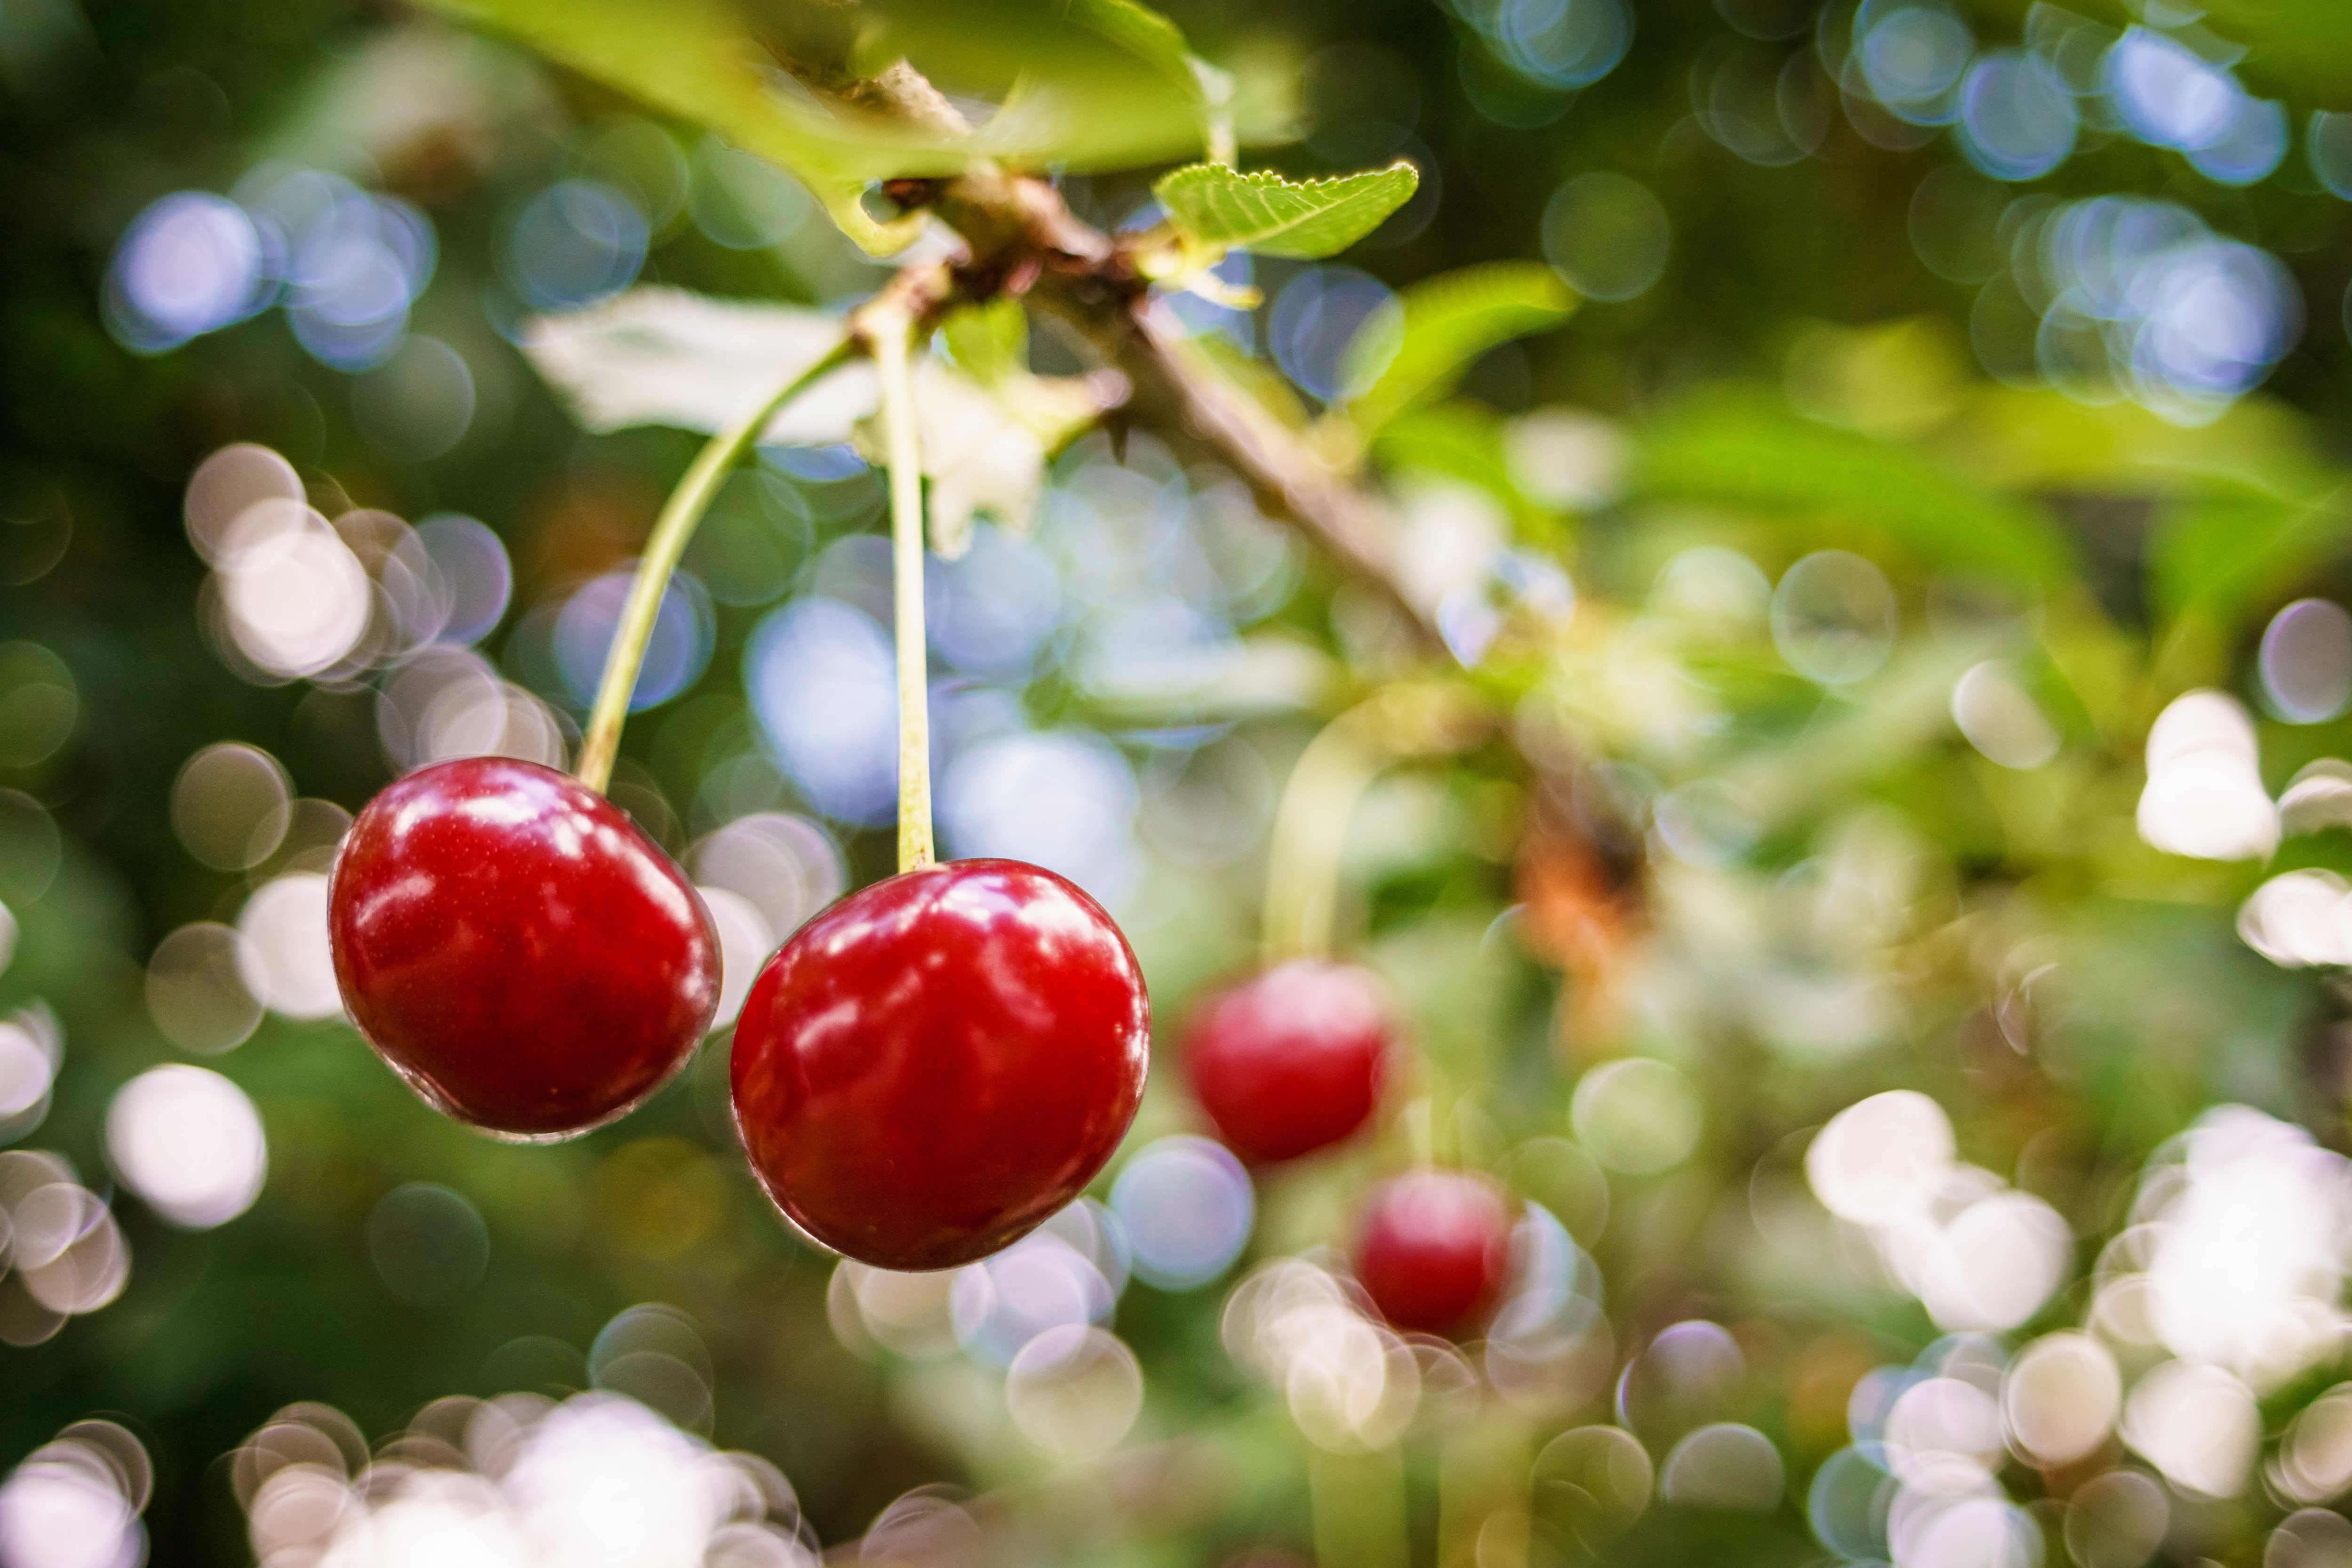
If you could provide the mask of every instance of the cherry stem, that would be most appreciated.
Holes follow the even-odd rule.
[[[1535,1447],[1523,1416],[1490,1396],[1483,1381],[1473,1385],[1472,1397],[1477,1401],[1478,1418],[1449,1424],[1438,1437],[1438,1562],[1476,1562],[1483,1543],[1487,1560],[1526,1562],[1531,1487],[1526,1454]],[[1516,1537],[1516,1550],[1503,1544]]]
[[[1261,931],[1262,958],[1268,966],[1293,956],[1326,956],[1331,951],[1347,829],[1351,814],[1368,785],[1389,763],[1406,756],[1456,748],[1470,732],[1472,714],[1464,693],[1454,687],[1402,685],[1387,688],[1331,721],[1303,749],[1283,790],[1274,820]]]
[[[574,776],[600,794],[606,788],[617,754],[620,737],[667,586],[690,539],[729,471],[785,404],[861,351],[856,339],[845,333],[841,342],[793,378],[751,415],[707,443],[667,500],[648,539],[620,618],[586,727]]]
[[[1309,1440],[1307,1455],[1315,1558],[1319,1568],[1407,1568],[1409,1534],[1402,1456],[1393,1443],[1364,1453],[1339,1453]]]
[[[869,308],[863,321],[880,381],[882,426],[890,490],[895,631],[898,705],[898,868],[901,874],[932,865],[935,858],[931,813],[924,580],[924,506],[910,363],[913,319],[903,308]]]
[[[1407,1137],[1412,1166],[1419,1169],[1430,1168],[1436,1163],[1436,1132],[1437,1112],[1433,1098],[1424,1092],[1410,1103],[1400,1119]]]
[[[1339,716],[1313,737],[1299,755],[1284,787],[1274,821],[1261,932],[1264,961],[1269,966],[1293,956],[1325,956],[1330,952],[1348,817],[1380,764],[1363,742],[1360,707]]]

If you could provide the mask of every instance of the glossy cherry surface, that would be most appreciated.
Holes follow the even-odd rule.
[[[1495,1184],[1478,1176],[1456,1171],[1422,1170],[1390,1179],[1373,1189],[1360,1214],[1353,1258],[1357,1278],[1383,1316],[1397,1328],[1438,1335],[1471,1327],[1494,1303],[1507,1280],[1512,1225],[1505,1198]]]
[[[1377,1108],[1394,1046],[1393,1016],[1379,977],[1359,966],[1304,957],[1277,965],[1216,994],[1196,1012],[1186,1033],[1185,1059],[1193,1094],[1224,1142],[1247,1159],[1268,1163],[1290,1159],[1342,1141],[1362,1128]]]
[[[939,864],[874,884],[814,917],[769,962],[749,993],[736,1028],[731,1075],[737,1122],[754,1172],[790,1218],[819,1241],[865,1263],[898,1270],[935,1269],[973,1261],[1019,1238],[1078,1194],[1112,1154],[1139,1104],[1149,1062],[1149,1007],[1141,973],[1111,918],[1085,892],[1054,873],[1018,861],[978,859]]]
[[[398,779],[362,809],[340,849],[331,877],[330,922],[335,968],[344,1002],[365,1037],[423,1099],[453,1116],[506,1137],[542,1140],[584,1131],[625,1112],[666,1081],[690,1056],[712,1018],[719,991],[719,952],[709,914],[679,868],[616,806],[569,776],[532,763],[488,756],[437,763]]]

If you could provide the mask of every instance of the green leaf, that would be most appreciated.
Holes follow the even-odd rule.
[[[951,176],[976,158],[1085,170],[1128,167],[1184,155],[1202,145],[1215,75],[1197,69],[1173,26],[1129,0],[1076,0],[1068,6],[1021,0],[990,8],[983,26],[962,0],[953,6],[917,0],[856,12],[866,25],[858,47],[877,70],[903,56],[939,74],[943,89],[1002,100],[1002,109],[980,129],[961,137],[831,110],[790,78],[767,43],[776,19],[756,0],[421,0],[429,8],[469,26],[505,36],[667,114],[710,130],[737,148],[782,167],[815,193],[838,226],[869,253],[888,254],[912,241],[920,219],[879,224],[861,205],[868,184],[897,176]]]
[[[2208,8],[2207,21],[2218,35],[2252,47],[2248,69],[2259,89],[2273,90],[2288,83],[2326,107],[2336,107],[2352,84],[2352,10],[2336,0],[2219,0]]]
[[[1551,268],[1539,263],[1505,262],[1475,267],[1439,276],[1409,288],[1365,325],[1351,341],[1342,365],[1342,385],[1360,389],[1348,405],[1347,415],[1363,434],[1371,436],[1404,410],[1444,395],[1477,357],[1502,342],[1559,326],[1575,309],[1579,300]]]
[[[1385,168],[1340,177],[1296,183],[1265,171],[1245,174],[1218,163],[1193,164],[1171,172],[1155,184],[1153,193],[1184,237],[1207,251],[1246,248],[1269,257],[1310,259],[1334,255],[1364,237],[1411,197],[1418,185],[1418,172],[1402,160]]]
[[[1662,417],[1640,434],[1635,459],[1634,493],[1647,499],[1704,501],[1763,510],[1822,513],[1883,533],[1889,542],[1927,562],[1965,568],[2022,585],[2053,588],[2074,576],[2075,553],[2050,519],[2024,502],[1973,485],[1915,451],[1802,419],[1773,403],[1733,397],[1704,401]]]
[[[2194,479],[2256,477],[2295,468],[2314,447],[2308,419],[2267,395],[2243,398],[2209,424],[2187,429],[2128,400],[2092,407],[2053,388],[1979,384],[1967,395],[1958,419],[1935,436],[1937,448],[1987,486],[2018,492],[2145,493],[2151,482],[2172,490]]]
[[[2226,634],[2251,613],[2258,612],[2352,538],[2352,486],[2341,473],[2311,465],[2254,479],[2205,479],[2173,500],[2161,513],[2148,550],[2149,587],[2156,607],[2168,622],[2200,615]]]
[[[1192,73],[1190,49],[1181,29],[1169,18],[1131,0],[1072,0],[1064,13],[1070,22],[1118,45],[1173,81],[1197,92],[1198,85]]]
[[[1523,543],[1558,550],[1565,542],[1566,526],[1560,514],[1528,497],[1514,479],[1507,448],[1504,420],[1490,409],[1464,398],[1409,411],[1382,426],[1373,438],[1372,452],[1383,468],[1393,471],[1415,468],[1453,477],[1485,489],[1510,509],[1517,535]]]
[[[1119,46],[1153,68],[1192,103],[1200,121],[1203,142],[1212,162],[1231,163],[1234,153],[1231,106],[1234,89],[1232,79],[1192,54],[1181,29],[1167,17],[1131,0],[1072,0],[1066,14],[1070,22]]]
[[[627,0],[422,0],[427,6],[469,26],[501,34],[664,111],[711,129],[731,143],[791,173],[818,196],[840,228],[875,255],[891,253],[912,240],[917,224],[877,224],[860,205],[866,182],[887,174],[946,174],[961,165],[961,156],[865,144],[816,106],[781,94],[761,72],[773,64],[738,14],[721,0],[668,0],[658,7]]]
[[[856,20],[856,68],[871,74],[903,58],[945,94],[999,105],[980,129],[948,144],[964,153],[1030,168],[1056,163],[1074,172],[1129,168],[1190,155],[1205,143],[1209,107],[1204,83],[1173,24],[1130,0],[861,0],[856,6],[814,6],[805,0],[730,0],[755,16],[832,11]]]

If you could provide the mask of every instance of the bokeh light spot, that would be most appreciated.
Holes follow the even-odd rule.
[[[635,712],[668,700],[693,684],[709,666],[716,629],[708,595],[691,575],[678,572],[665,589],[628,708]],[[583,706],[594,699],[635,575],[633,570],[605,574],[580,588],[566,601],[557,618],[554,635],[555,658],[569,689]]]
[[[1246,1246],[1255,1219],[1255,1194],[1246,1172],[1231,1152],[1209,1139],[1181,1135],[1160,1139],[1139,1151],[1123,1168],[1110,1194],[1110,1209],[1126,1229],[1137,1277],[1161,1289],[1180,1291],[1196,1289],[1223,1273]]]
[[[214,922],[194,922],[167,934],[150,957],[145,982],[145,997],[150,1015],[163,1036],[182,1049],[214,1055],[240,1046],[257,1027],[267,1009],[247,985],[244,975],[255,962],[244,952],[245,939],[233,928]]]
[[[1696,1147],[1703,1126],[1702,1107],[1696,1089],[1680,1070],[1663,1061],[1637,1058],[1604,1064],[1587,1072],[1576,1084],[1570,1118],[1580,1141],[1603,1167],[1633,1174],[1654,1174],[1677,1165]]]
[[[2155,848],[2176,855],[2220,861],[2266,858],[2278,842],[2279,817],[2260,777],[2255,734],[2250,719],[2237,700],[2219,691],[2200,690],[2184,694],[2168,705],[2150,730],[2146,751],[2147,780],[2137,805],[2137,820],[2141,837]]]
[[[457,445],[471,424],[476,406],[475,378],[466,360],[455,348],[436,339],[411,334],[388,358],[353,380],[352,394],[353,416],[364,438],[380,451],[400,460],[414,462],[437,458]]]
[[[1884,573],[1869,560],[1846,551],[1829,550],[1805,556],[1789,568],[1774,593],[1769,616],[1774,645],[1794,670],[1825,686],[1849,686],[1878,671],[1893,649],[1898,615],[1894,591]]]
[[[292,821],[292,784],[276,759],[258,748],[240,742],[222,742],[204,748],[184,763],[172,786],[171,813],[173,828],[189,853],[202,864],[222,870],[247,870],[269,858],[282,842]]]
[[[1014,1422],[1024,1435],[1050,1452],[1069,1458],[1090,1458],[1110,1450],[1127,1435],[1141,1411],[1144,1389],[1141,1369],[1133,1352],[1113,1335],[1092,1326],[1071,1325],[1047,1330],[1026,1343],[1008,1370],[1004,1394]]]
[[[1660,1472],[1660,1493],[1667,1501],[1693,1507],[1760,1513],[1772,1511],[1780,1504],[1785,1484],[1784,1464],[1770,1440],[1754,1427],[1731,1422],[1700,1427],[1682,1438],[1669,1454]]]
[[[2352,112],[2332,112],[2322,110],[2313,112],[2306,128],[2306,153],[2311,170],[2322,185],[2331,194],[2342,199],[2352,200]]]
[[[415,1182],[394,1189],[376,1204],[367,1222],[366,1237],[369,1258],[380,1279],[396,1297],[415,1306],[432,1306],[446,1302],[482,1279],[489,1259],[491,1240],[479,1211],[464,1196],[443,1185]]]
[[[610,185],[593,180],[566,180],[548,188],[528,202],[515,217],[502,255],[502,270],[510,287],[532,308],[551,311],[581,308],[615,293],[635,279],[645,260],[649,236],[645,217],[628,197]]]
[[[211,1229],[244,1213],[259,1195],[267,1172],[267,1146],[260,1118],[244,1091],[222,1075],[191,1066],[169,1065],[139,1075],[117,1092],[107,1113],[106,1138],[109,1160],[128,1186],[167,1220],[187,1229]]]
[[[2339,717],[2352,705],[2352,616],[2332,601],[2307,598],[2294,602],[2279,611],[2266,628],[2259,649],[2258,668],[2264,694],[2275,714],[2292,723],[2315,724]]]
[[[2073,98],[2053,67],[2034,55],[2009,52],[1984,56],[1970,68],[1960,90],[1960,144],[1972,164],[1994,178],[2008,181],[2032,181],[2053,171],[2072,154],[2079,130],[2079,114]]]
[[[135,353],[158,353],[245,318],[268,304],[262,243],[250,216],[234,202],[207,193],[184,191],[157,199],[135,217],[120,240],[108,278],[106,322],[119,342]]]
[[[2058,752],[2061,738],[2009,660],[1989,660],[1970,668],[1955,685],[1950,707],[1956,726],[1981,755],[2004,768],[2032,771],[2049,763]]]
[[[1030,861],[1066,876],[1105,902],[1114,902],[1132,884],[1141,867],[1133,827],[1139,796],[1132,770],[1118,751],[1095,736],[1067,730],[1048,734],[1013,734],[982,742],[953,762],[940,781],[938,810],[948,851],[960,858],[997,857]]]
[[[897,784],[895,660],[887,634],[869,616],[835,599],[803,597],[770,616],[755,629],[745,653],[745,679],[755,712],[786,771],[819,812],[835,820],[870,826],[888,818]]]
[[[1326,402],[1339,399],[1356,389],[1347,384],[1350,351],[1360,332],[1376,324],[1394,298],[1388,287],[1368,274],[1350,267],[1330,265],[1309,268],[1292,279],[1276,296],[1269,321],[1270,345],[1280,369],[1297,384]]]
[[[440,640],[463,647],[478,642],[499,625],[509,605],[512,587],[512,567],[505,546],[495,532],[475,518],[454,513],[440,513],[426,517],[416,525],[415,534],[433,567],[446,605],[446,615],[437,635]]]
[[[273,879],[250,896],[237,920],[239,973],[247,991],[271,1010],[293,1019],[319,1019],[337,1016],[341,1010],[328,929],[328,877],[314,872],[294,872]]]
[[[1671,244],[1671,226],[1665,209],[1645,185],[1625,175],[1605,171],[1580,174],[1562,184],[1546,203],[1541,227],[1543,254],[1571,287],[1590,298],[1605,301],[1629,300],[1647,291],[1664,273]]]

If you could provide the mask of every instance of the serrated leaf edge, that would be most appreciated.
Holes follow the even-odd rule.
[[[1378,168],[1295,181],[1273,170],[1243,172],[1215,162],[1189,164],[1162,175],[1151,188],[1164,208],[1169,206],[1165,192],[1181,182],[1195,183],[1212,179],[1234,182],[1257,192],[1276,192],[1312,195],[1338,186],[1402,172],[1409,174],[1417,191],[1421,172],[1409,159],[1400,158]],[[1304,217],[1244,237],[1208,241],[1192,234],[1171,210],[1171,223],[1197,247],[1217,250],[1245,248],[1309,220]]]

